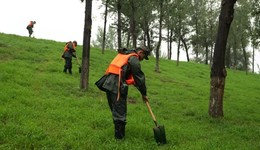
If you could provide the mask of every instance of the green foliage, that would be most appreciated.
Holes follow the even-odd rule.
[[[224,119],[211,119],[208,114],[210,71],[209,66],[195,63],[181,62],[178,68],[174,61],[161,59],[160,64],[161,73],[154,73],[155,59],[151,57],[149,61],[142,62],[142,67],[147,79],[148,96],[153,110],[160,125],[165,125],[168,144],[158,147],[153,137],[153,130],[154,124],[145,105],[142,101],[139,92],[133,87],[129,88],[128,121],[126,128],[126,138],[122,141],[115,141],[111,113],[108,107],[105,94],[97,89],[94,84],[103,74],[107,66],[116,53],[115,51],[107,51],[102,55],[100,49],[91,48],[89,90],[84,92],[79,89],[80,77],[76,60],[73,60],[73,75],[62,73],[64,62],[60,57],[65,43],[4,34],[0,34],[0,96],[0,149],[85,149],[89,150],[104,149],[123,149],[127,150],[138,149],[210,149],[260,149],[260,130],[259,75],[253,74],[246,75],[244,72],[228,70],[224,98]],[[82,46],[78,46],[77,51],[79,58],[82,51]]]
[[[114,28],[111,26],[109,26],[107,33],[106,31],[106,35],[105,48],[108,49],[117,49],[118,45],[117,47],[117,36],[114,35],[116,35],[116,31],[115,28]],[[100,27],[99,26],[98,31],[96,37],[98,38],[94,41],[92,41],[93,45],[93,47],[100,47],[100,48],[102,47],[103,39],[103,34],[104,32],[102,28]]]

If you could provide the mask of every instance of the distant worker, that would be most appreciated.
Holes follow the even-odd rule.
[[[67,69],[71,75],[72,73],[72,57],[77,58],[76,55],[76,53],[77,41],[72,41],[74,42],[68,41],[70,42],[67,42],[64,48],[64,51],[62,56],[65,60],[65,63],[63,72],[66,73],[67,73]]]
[[[27,29],[29,33],[29,36],[30,38],[33,32],[33,28],[35,23],[36,25],[36,21],[30,21],[29,25],[28,23],[26,30]]]

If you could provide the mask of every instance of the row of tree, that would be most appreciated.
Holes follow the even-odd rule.
[[[218,21],[218,16],[220,13],[221,0],[149,0],[149,2],[146,0],[102,0],[103,4],[105,7],[104,26],[100,28],[97,36],[97,40],[93,42],[95,46],[102,47],[103,54],[105,48],[115,49],[119,47],[129,47],[134,48],[139,44],[144,44],[149,48],[154,50],[153,52],[158,59],[164,55],[161,51],[167,52],[165,56],[169,59],[173,59],[173,55],[177,55],[177,64],[179,60],[180,49],[183,49],[186,53],[187,62],[191,60],[189,54],[191,52],[194,56],[193,60],[197,62],[208,64],[212,64],[213,53],[216,40]],[[250,67],[249,65],[252,64],[252,70],[254,73],[255,51],[259,50],[260,36],[260,4],[259,0],[245,0],[241,1],[238,1],[235,6],[234,21],[231,27],[227,45],[227,51],[225,59],[225,64],[227,68],[233,68],[248,71]],[[106,33],[106,22],[109,15],[113,22]],[[160,49],[161,41],[167,42],[167,50]],[[173,45],[177,45],[177,49],[173,49]]]
[[[159,66],[160,46],[162,40],[166,41],[168,46],[167,55],[168,59],[172,59],[172,42],[177,43],[177,65],[178,63],[179,53],[181,48],[186,49],[187,59],[189,61],[189,52],[190,48],[195,55],[195,61],[202,62],[211,64],[211,71],[209,115],[213,117],[223,117],[223,99],[225,83],[225,79],[227,75],[226,67],[230,68],[232,66],[239,69],[248,71],[249,58],[254,56],[255,49],[259,48],[260,26],[259,18],[260,10],[260,4],[258,0],[248,0],[240,1],[236,4],[237,0],[221,0],[150,0],[148,4],[146,0],[105,0],[103,2],[106,8],[105,10],[104,29],[101,33],[102,40],[101,43],[103,53],[106,46],[106,31],[107,13],[113,13],[116,18],[113,28],[117,30],[111,34],[111,38],[117,35],[117,39],[110,39],[110,42],[117,41],[116,47],[129,47],[136,48],[137,44],[141,44],[155,50],[156,62],[155,71],[159,72]],[[91,27],[92,23],[91,16],[91,12],[92,0],[86,0],[86,4],[82,63],[81,82],[81,89],[88,89],[89,67],[90,47]],[[249,45],[252,49],[253,55],[246,49]],[[166,36],[161,33],[166,30]],[[234,9],[236,15],[234,16]]]

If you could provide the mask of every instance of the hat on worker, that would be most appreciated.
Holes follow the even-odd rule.
[[[136,51],[143,50],[144,54],[145,52],[145,57],[143,57],[147,60],[149,60],[148,56],[150,55],[150,50],[145,46],[140,46],[142,47],[138,47],[137,46]]]

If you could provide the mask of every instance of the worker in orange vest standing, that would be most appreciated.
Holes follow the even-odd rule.
[[[68,41],[70,42],[67,42],[64,48],[64,51],[62,56],[65,60],[65,63],[63,72],[66,73],[67,73],[67,69],[69,72],[69,74],[72,74],[72,57],[73,57],[77,58],[76,53],[77,41],[72,41],[74,42]]]
[[[148,60],[148,56],[151,52],[145,47],[139,47],[134,50],[120,49],[117,51],[119,52],[110,64],[106,71],[105,75],[102,77],[95,83],[99,89],[106,92],[108,102],[110,110],[111,110],[113,119],[115,135],[115,139],[123,139],[125,136],[125,130],[127,110],[127,105],[128,85],[134,85],[138,89],[141,94],[144,101],[148,101],[147,95],[147,91],[145,81],[145,76],[141,69],[140,61],[144,59]]]
[[[26,30],[27,29],[29,33],[29,36],[30,38],[33,32],[33,28],[35,23],[36,25],[36,21],[30,21],[29,25],[28,23]]]

